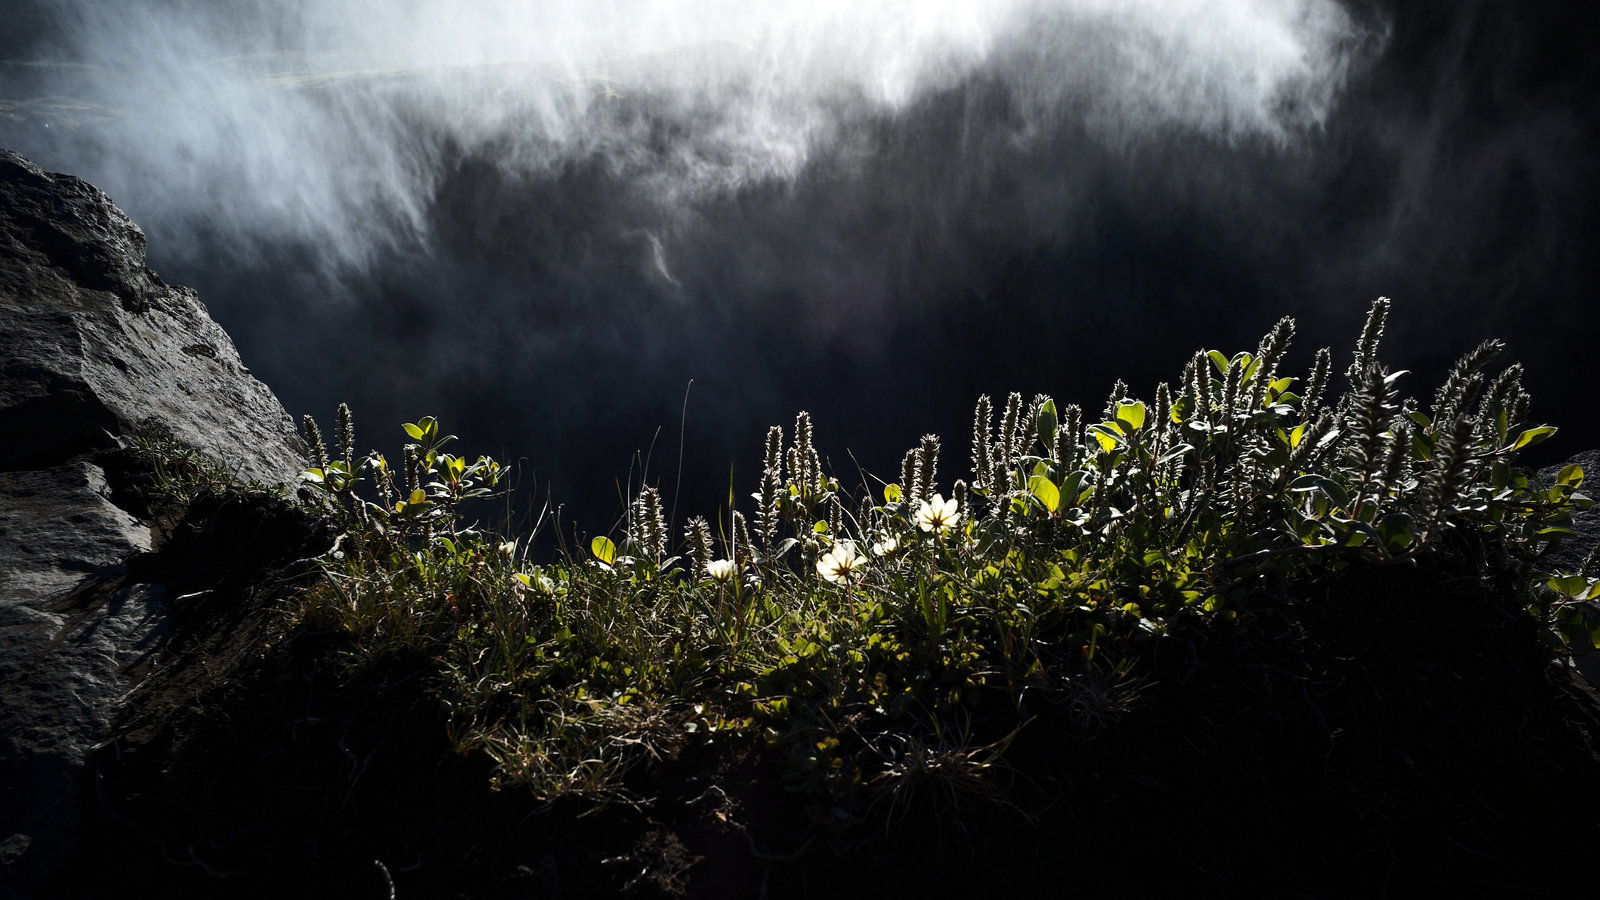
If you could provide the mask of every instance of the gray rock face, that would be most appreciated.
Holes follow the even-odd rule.
[[[287,414],[270,390],[245,369],[229,336],[211,319],[193,290],[166,285],[146,264],[143,232],[99,190],[75,177],[47,174],[17,154],[0,149],[0,321],[5,321],[6,339],[0,346],[0,447],[0,471],[47,466],[82,451],[110,447],[137,429],[165,432],[236,468],[241,475],[270,483],[291,483],[303,464],[303,447]]]
[[[8,868],[18,869],[28,848],[27,869],[48,869],[76,818],[76,776],[87,751],[100,740],[130,686],[121,671],[158,646],[164,627],[160,587],[119,585],[129,559],[151,548],[149,527],[111,503],[105,473],[93,464],[77,463],[40,471],[0,473],[0,622],[0,761],[0,839],[10,839]]]
[[[167,587],[138,581],[129,564],[152,550],[152,527],[116,504],[116,480],[99,464],[103,452],[126,447],[137,434],[176,438],[225,464],[242,477],[272,484],[289,484],[303,465],[303,446],[287,413],[268,388],[245,370],[230,338],[209,316],[192,290],[165,285],[145,264],[145,235],[101,191],[74,177],[47,174],[20,156],[0,149],[0,461],[0,894],[25,896],[63,858],[78,818],[85,755],[103,738],[141,671],[149,667],[169,631]]]

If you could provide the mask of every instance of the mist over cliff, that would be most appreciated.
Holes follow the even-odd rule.
[[[326,417],[341,399],[356,409],[361,444],[391,450],[398,423],[435,413],[468,451],[527,457],[526,484],[548,485],[590,531],[604,528],[629,470],[674,496],[682,468],[682,506],[699,509],[753,489],[764,429],[810,409],[834,472],[855,482],[856,463],[893,480],[900,454],[927,430],[945,436],[944,481],[961,475],[976,395],[1044,391],[1097,412],[1115,378],[1146,395],[1200,346],[1249,349],[1279,314],[1300,319],[1295,366],[1324,344],[1346,352],[1373,297],[1397,301],[1383,356],[1427,396],[1457,354],[1496,335],[1526,364],[1537,416],[1564,427],[1555,454],[1600,442],[1592,403],[1579,403],[1595,328],[1596,163],[1594,29],[1582,3],[1104,0],[842,3],[151,2],[19,4],[0,59],[0,144],[103,187],[149,234],[151,262],[169,282],[191,284],[290,410]]]

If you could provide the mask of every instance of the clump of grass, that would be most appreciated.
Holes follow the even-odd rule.
[[[250,493],[280,496],[282,489],[253,478],[245,477],[223,462],[159,429],[136,432],[130,438],[127,453],[140,472],[137,485],[154,499],[183,507],[200,497],[226,494]]]
[[[345,525],[303,613],[309,621],[349,633],[357,667],[403,652],[432,658],[456,749],[490,754],[503,784],[523,786],[542,798],[637,799],[630,774],[692,742],[758,736],[829,821],[848,821],[880,799],[895,807],[923,785],[961,802],[1004,765],[1004,748],[1040,704],[1055,706],[1086,735],[1111,724],[1139,698],[1143,651],[1294,594],[1294,585],[1359,561],[1388,565],[1467,548],[1481,573],[1509,574],[1527,608],[1572,642],[1600,643],[1577,610],[1600,591],[1600,564],[1566,576],[1545,571],[1543,559],[1569,532],[1571,511],[1587,505],[1575,465],[1546,486],[1512,464],[1516,453],[1555,432],[1528,422],[1518,366],[1490,380],[1483,372],[1500,347],[1489,341],[1462,358],[1424,413],[1377,357],[1388,301],[1374,305],[1346,375],[1349,390],[1329,403],[1331,351],[1320,351],[1305,382],[1280,370],[1295,324],[1281,319],[1251,353],[1197,352],[1175,385],[1159,384],[1147,403],[1118,381],[1098,422],[1046,396],[1006,398],[997,428],[991,399],[977,401],[969,478],[940,489],[941,440],[929,434],[906,454],[899,480],[852,496],[823,470],[805,412],[787,436],[771,428],[749,527],[738,509],[689,520],[677,547],[653,487],[633,498],[625,529],[538,564],[527,558],[527,541],[464,523],[462,504],[495,495],[504,471],[492,459],[451,456],[433,418],[410,424],[400,472],[377,452],[356,459],[349,412],[341,407],[334,460],[308,421],[314,463],[302,480]]]

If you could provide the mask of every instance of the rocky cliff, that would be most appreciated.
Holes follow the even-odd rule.
[[[126,456],[138,440],[181,442],[226,465],[242,482],[287,483],[302,464],[304,450],[288,415],[269,389],[245,369],[232,342],[190,289],[166,285],[145,263],[145,235],[103,192],[75,177],[49,174],[12,152],[0,150],[0,500],[0,863],[13,890],[21,892],[58,861],[74,831],[84,756],[103,736],[138,676],[158,654],[168,633],[176,582],[146,563],[157,556],[166,531],[124,476]]]

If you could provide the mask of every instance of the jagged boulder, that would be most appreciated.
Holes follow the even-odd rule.
[[[0,822],[0,895],[26,895],[63,856],[77,822],[86,753],[102,739],[138,676],[158,653],[168,632],[173,579],[142,573],[140,563],[159,549],[148,513],[130,498],[113,463],[137,436],[178,439],[227,466],[243,479],[272,484],[290,483],[303,463],[303,446],[283,405],[243,365],[232,342],[190,289],[167,285],[145,265],[145,235],[104,193],[76,177],[48,174],[15,153],[0,151],[0,437]]]
[[[98,189],[76,177],[48,174],[14,152],[0,150],[0,319],[8,323],[0,349],[0,471],[46,467],[80,452],[107,447],[141,429],[170,435],[234,466],[241,475],[270,483],[291,481],[304,458],[290,417],[268,387],[245,369],[231,339],[210,316],[192,289],[167,285],[145,265],[145,239],[141,230]]]

